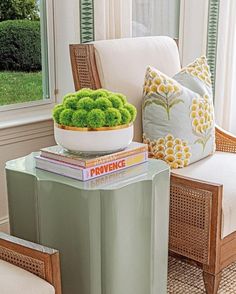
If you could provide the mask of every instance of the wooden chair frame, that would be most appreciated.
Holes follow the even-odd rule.
[[[222,240],[221,235],[222,209],[222,200],[223,186],[219,184],[205,182],[177,175],[173,172],[171,176],[171,193],[169,241],[169,248],[170,254],[185,260],[202,268],[205,286],[207,294],[216,294],[219,286],[222,270],[236,260],[236,231]],[[101,88],[101,85],[95,59],[95,50],[93,44],[76,44],[70,46],[70,53],[75,89],[87,88],[96,89]],[[236,137],[235,137],[216,126],[216,150],[226,152],[236,153]]]
[[[0,233],[0,259],[10,263],[30,272],[38,276],[54,286],[55,290],[55,294],[62,294],[61,283],[59,253],[57,250],[51,249],[41,245],[36,244],[13,237],[3,233]]]

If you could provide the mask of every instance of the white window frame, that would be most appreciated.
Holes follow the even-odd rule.
[[[4,122],[12,119],[16,120],[18,116],[20,118],[24,116],[28,117],[32,115],[35,117],[35,114],[38,110],[41,113],[46,112],[44,113],[49,113],[57,101],[57,89],[56,91],[57,85],[56,69],[55,54],[55,27],[54,0],[46,0],[46,10],[47,32],[47,36],[48,58],[48,68],[49,88],[49,92],[50,98],[48,98],[36,101],[26,102],[7,105],[0,106],[0,129],[4,124]]]

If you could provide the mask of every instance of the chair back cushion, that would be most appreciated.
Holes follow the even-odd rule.
[[[151,65],[166,74],[166,75],[173,76],[181,69],[178,49],[175,41],[169,37],[161,36],[156,37],[145,37],[121,39],[98,41],[94,42],[95,48],[95,54],[98,71],[102,87],[112,91],[123,93],[128,97],[129,102],[135,105],[138,111],[137,118],[135,124],[135,134],[134,139],[137,141],[142,141],[142,128],[141,111],[143,85],[144,81],[144,76],[147,66]]]

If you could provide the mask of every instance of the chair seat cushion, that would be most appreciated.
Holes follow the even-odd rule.
[[[33,274],[16,266],[2,260],[0,260],[0,293],[3,294],[56,294],[53,286],[44,280]]]
[[[176,174],[208,182],[219,184],[223,184],[223,197],[222,232],[222,238],[236,231],[236,154],[217,151],[215,154],[210,156],[184,168],[183,169],[173,170],[173,174]]]

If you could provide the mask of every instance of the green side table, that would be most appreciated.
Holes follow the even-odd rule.
[[[85,183],[51,173],[35,169],[34,154],[8,162],[6,168],[8,191],[10,223],[12,235],[53,248],[57,248],[60,252],[62,277],[63,294],[165,294],[167,282],[169,195],[169,168],[163,161],[151,160],[146,164],[137,166],[115,174],[111,174]]]

